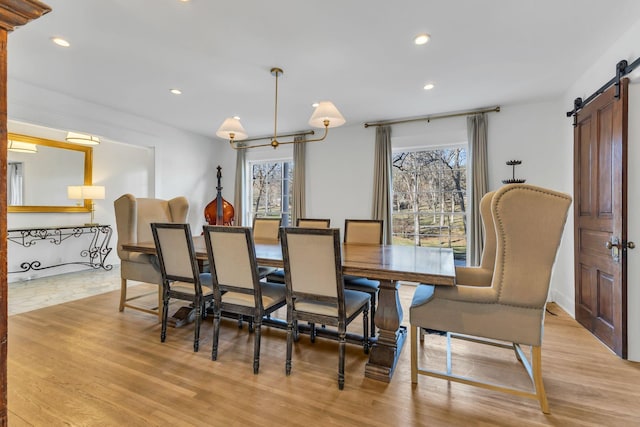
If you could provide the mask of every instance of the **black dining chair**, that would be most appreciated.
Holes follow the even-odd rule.
[[[179,223],[152,223],[151,228],[159,262],[162,279],[162,315],[161,342],[165,342],[166,337],[169,299],[190,301],[195,309],[194,352],[198,351],[201,318],[206,316],[206,303],[213,301],[213,294],[210,273],[200,273],[189,224]]]

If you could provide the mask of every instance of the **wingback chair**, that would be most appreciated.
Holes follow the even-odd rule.
[[[571,199],[568,195],[542,188],[524,184],[512,184],[500,188],[491,199],[490,209],[496,228],[496,257],[491,286],[476,286],[458,285],[450,287],[427,285],[420,285],[416,288],[410,310],[411,360],[412,383],[417,384],[419,374],[425,375],[531,398],[537,399],[543,412],[548,413],[549,409],[542,379],[541,362],[541,350],[544,316],[552,270],[564,228]],[[526,369],[533,384],[533,392],[475,380],[453,374],[451,367],[451,337],[513,349],[518,359]],[[418,368],[417,328],[424,328],[439,331],[447,331],[447,372]],[[521,345],[531,346],[530,362],[522,350]],[[425,350],[422,362],[427,358]]]
[[[149,198],[137,198],[130,194],[125,194],[114,201],[116,225],[118,235],[117,254],[121,261],[121,291],[119,307],[119,311],[123,311],[125,307],[157,315],[161,321],[162,293],[162,278],[156,256],[122,250],[122,244],[141,242],[153,242],[153,237],[150,224],[156,222],[165,223],[169,222],[180,223],[186,222],[189,206],[187,199],[183,197],[178,197],[168,200]],[[149,294],[138,295],[131,297],[127,297],[127,290],[128,280],[149,283],[158,285],[158,305],[154,309],[132,304],[131,301]]]
[[[462,266],[456,267],[456,283],[471,286],[491,286],[496,255],[496,233],[494,221],[491,212],[491,202],[495,192],[489,192],[482,197],[480,203],[480,211],[484,232],[484,245],[482,253],[480,266],[474,266],[468,267]]]

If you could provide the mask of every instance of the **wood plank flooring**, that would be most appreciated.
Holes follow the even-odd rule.
[[[390,385],[363,377],[367,357],[357,345],[347,345],[345,390],[337,390],[337,342],[318,338],[313,345],[305,334],[294,347],[292,376],[284,375],[286,334],[282,330],[263,328],[260,374],[252,374],[253,336],[230,320],[223,320],[218,361],[211,361],[211,318],[203,321],[199,354],[192,351],[193,325],[168,330],[166,343],[160,343],[160,326],[153,316],[130,310],[118,313],[118,291],[9,316],[8,405],[10,426],[183,426],[200,425],[223,426],[458,426],[628,426],[640,424],[640,364],[619,359],[555,305],[549,307],[557,316],[547,315],[543,348],[543,375],[552,415],[542,415],[536,401],[421,376],[415,388],[410,381],[410,348],[407,340]],[[503,382],[528,387],[527,378],[511,351],[455,340],[455,372]],[[429,366],[443,369],[444,339],[430,334],[426,338]],[[404,324],[408,324],[408,307],[414,288],[403,284],[400,294],[405,315]]]

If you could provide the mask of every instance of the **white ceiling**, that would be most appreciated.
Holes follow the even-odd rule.
[[[558,97],[582,71],[630,26],[640,18],[640,0],[326,0],[321,2],[298,0],[192,0],[186,3],[175,0],[44,0],[54,11],[9,35],[9,81],[16,80],[211,137],[226,116],[239,115],[249,136],[263,136],[272,133],[275,80],[268,70],[275,65],[284,69],[284,75],[279,81],[279,130],[286,132],[307,129],[313,101],[332,100],[350,123],[418,116]],[[432,41],[423,47],[412,44],[413,37],[423,31],[432,34]],[[50,42],[53,36],[65,37],[72,45],[67,49],[59,47]],[[180,88],[184,94],[176,96],[169,93],[170,88]],[[429,81],[436,85],[430,92],[421,88]]]

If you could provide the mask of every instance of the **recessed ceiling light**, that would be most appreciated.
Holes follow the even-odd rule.
[[[314,108],[317,108],[319,105],[320,104],[316,102],[312,104],[313,109]]]
[[[434,88],[434,84],[433,83],[429,83],[424,86],[424,90],[430,90]]]
[[[240,117],[238,116],[233,116],[234,119],[239,120],[240,120]]]
[[[58,37],[53,37],[51,40],[57,45],[63,47],[69,47],[70,45],[70,43],[66,40],[62,38]]]
[[[177,89],[173,88],[175,89],[170,89],[170,92],[173,94],[178,95],[182,94],[181,90]]]
[[[430,41],[431,36],[429,34],[425,33],[417,35],[414,39],[414,43],[417,45],[423,45]]]

